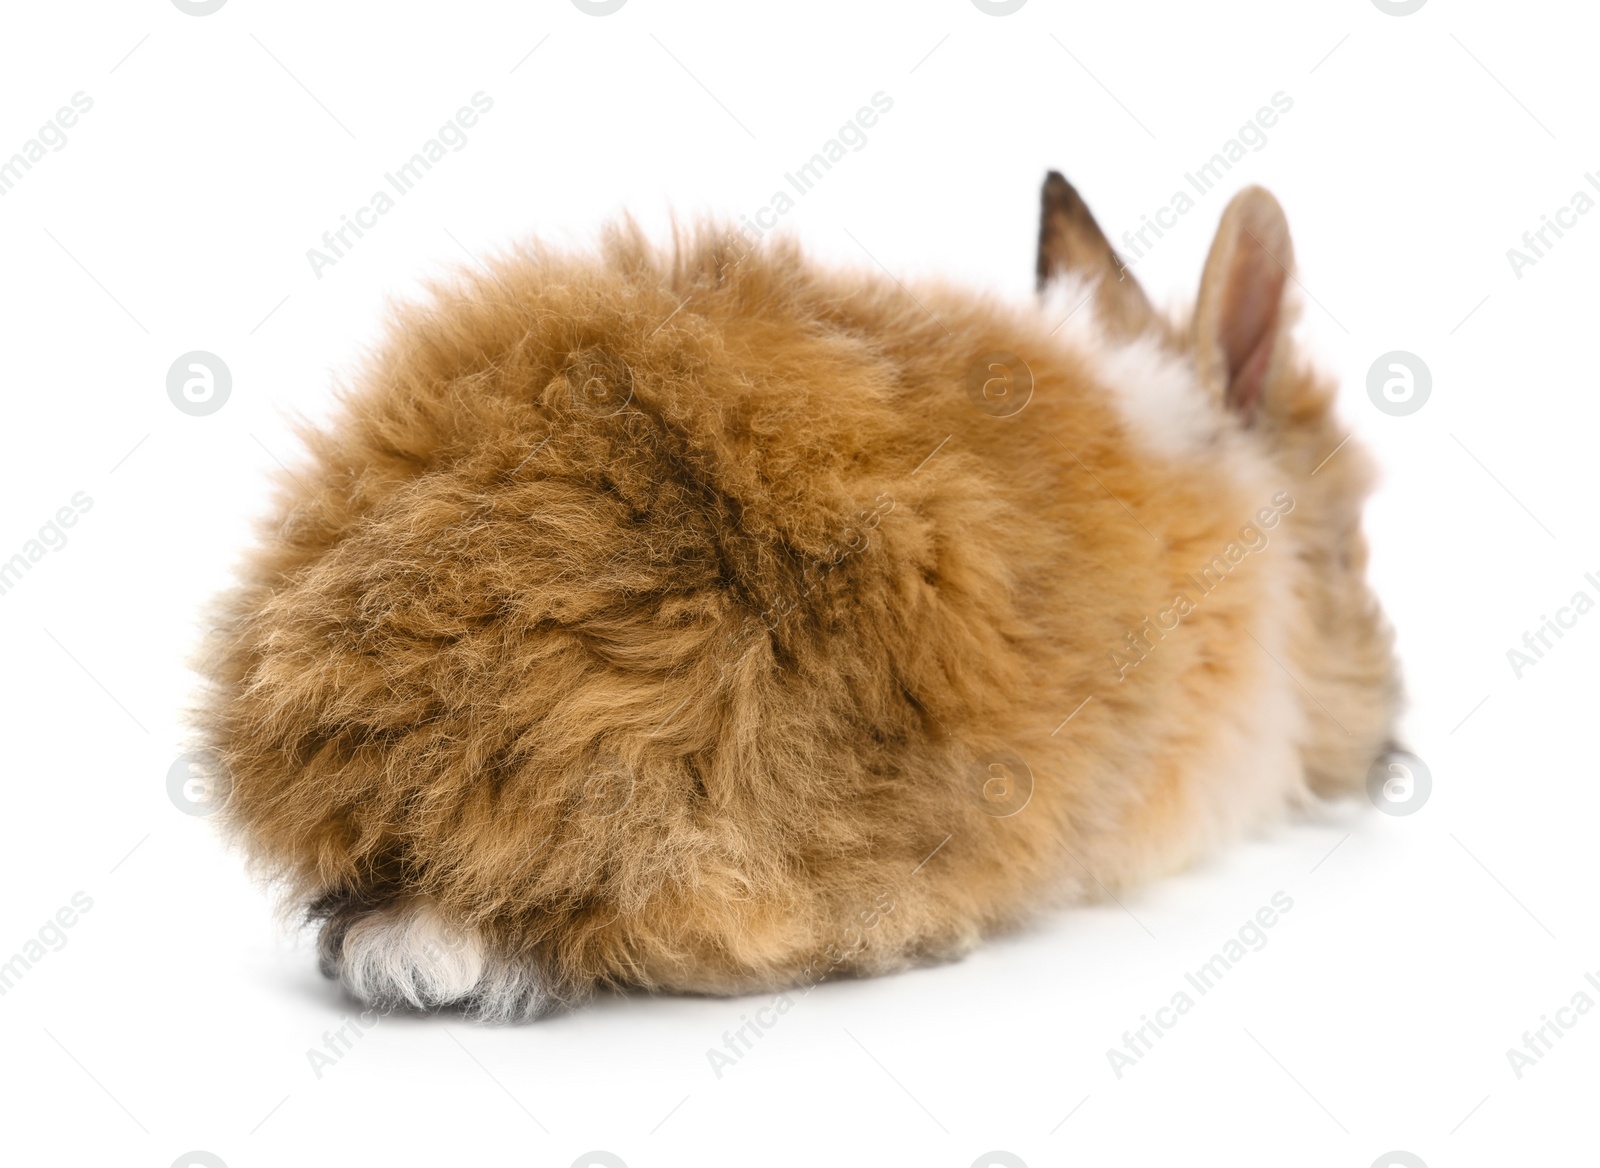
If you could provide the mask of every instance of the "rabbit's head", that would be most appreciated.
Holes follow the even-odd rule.
[[[1172,320],[1156,311],[1071,184],[1053,171],[1044,185],[1038,263],[1040,290],[1059,279],[1092,287],[1097,328],[1118,342],[1155,344],[1189,371],[1191,401],[1173,404],[1203,413],[1209,451],[1219,458],[1258,457],[1295,501],[1284,521],[1298,559],[1288,667],[1295,674],[1309,706],[1304,757],[1309,783],[1321,794],[1349,790],[1391,741],[1400,690],[1392,649],[1392,635],[1366,579],[1367,547],[1360,523],[1362,505],[1374,479],[1372,464],[1335,415],[1336,385],[1301,357],[1291,334],[1298,311],[1293,249],[1286,219],[1277,199],[1260,186],[1243,189],[1227,205],[1210,250],[1192,311]]]

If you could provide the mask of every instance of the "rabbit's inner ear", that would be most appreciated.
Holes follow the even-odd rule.
[[[1249,423],[1253,420],[1269,380],[1279,340],[1289,324],[1284,299],[1293,265],[1293,252],[1286,219],[1275,197],[1260,187],[1251,187],[1237,194],[1226,209],[1205,266],[1194,319],[1196,359],[1202,377],[1219,399]]]
[[[1051,171],[1042,189],[1040,231],[1037,261],[1037,286],[1042,292],[1052,280],[1074,274],[1097,288],[1096,301],[1103,323],[1114,332],[1129,338],[1142,332],[1151,324],[1154,313],[1140,285],[1109,243],[1079,193],[1060,173]]]

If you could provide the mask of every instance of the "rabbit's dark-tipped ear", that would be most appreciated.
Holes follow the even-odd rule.
[[[1098,285],[1097,303],[1106,325],[1127,336],[1141,332],[1152,322],[1153,312],[1144,292],[1113,249],[1078,192],[1059,172],[1049,172],[1041,194],[1041,218],[1037,262],[1037,287],[1042,291],[1052,279],[1073,272]]]
[[[1233,198],[1225,210],[1204,269],[1194,319],[1195,352],[1200,375],[1220,400],[1250,423],[1260,405],[1282,337],[1291,323],[1284,299],[1293,266],[1293,250],[1286,219],[1278,201],[1262,187],[1248,187]]]

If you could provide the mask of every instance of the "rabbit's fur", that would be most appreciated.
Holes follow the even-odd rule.
[[[1228,207],[1190,320],[1157,317],[1070,186],[1054,174],[1045,186],[1039,265],[1044,307],[1014,307],[950,288],[818,269],[789,244],[757,246],[705,230],[662,252],[622,226],[596,256],[522,253],[402,311],[384,348],[332,426],[306,433],[311,459],[283,481],[276,515],[216,625],[203,727],[232,792],[224,817],[251,857],[321,924],[323,968],[373,1005],[458,1006],[491,1018],[529,1017],[604,985],[721,993],[773,989],[955,954],[1053,898],[1094,898],[1163,872],[1308,796],[1355,792],[1389,737],[1398,696],[1388,633],[1366,584],[1359,512],[1369,465],[1332,416],[1333,387],[1297,360],[1288,337],[1290,242],[1276,201],[1252,188]]]

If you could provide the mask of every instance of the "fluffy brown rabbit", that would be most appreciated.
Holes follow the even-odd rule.
[[[1246,189],[1227,206],[1189,319],[1156,315],[1070,185],[1053,173],[1045,184],[1038,305],[1014,306],[952,288],[818,268],[793,247],[704,230],[658,251],[629,226],[612,231],[599,255],[519,253],[406,309],[332,426],[306,432],[310,459],[283,482],[275,515],[216,622],[202,722],[212,761],[232,788],[224,819],[251,858],[320,924],[322,969],[372,1006],[457,1007],[494,1020],[531,1017],[601,986],[724,993],[791,988],[837,972],[878,973],[960,953],[1045,902],[1096,897],[1184,865],[1204,849],[1310,797],[1356,792],[1390,735],[1398,694],[1388,632],[1366,582],[1359,516],[1369,465],[1332,415],[1333,386],[1298,361],[1290,341],[1292,248],[1281,208],[1264,189]]]

